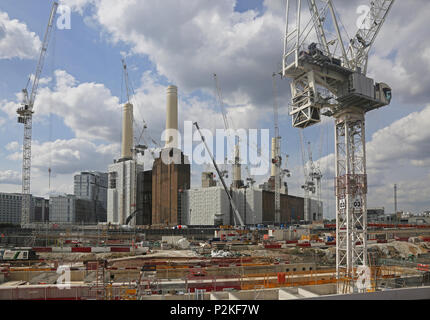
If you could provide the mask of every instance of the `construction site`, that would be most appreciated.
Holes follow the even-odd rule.
[[[84,173],[106,181],[105,196],[98,196],[105,204],[90,206],[76,195],[77,185],[81,188],[84,174],[75,180],[75,195],[54,196],[37,214],[30,188],[33,108],[59,3],[54,0],[30,92],[23,90],[23,105],[17,110],[19,123],[24,125],[22,177],[22,192],[17,199],[20,203],[20,226],[0,226],[0,300],[327,300],[430,300],[430,217],[402,218],[397,209],[397,186],[394,187],[394,219],[387,222],[372,218],[367,204],[368,178],[366,159],[365,117],[372,117],[372,111],[389,106],[393,97],[391,86],[369,76],[368,60],[379,33],[395,4],[394,0],[372,0],[364,25],[351,40],[342,38],[339,17],[332,0],[282,0],[286,17],[280,68],[273,73],[273,136],[270,141],[270,152],[266,160],[270,165],[270,177],[259,186],[248,165],[242,163],[241,144],[249,143],[237,136],[225,136],[232,147],[231,162],[220,164],[208,143],[208,130],[199,127],[200,119],[193,119],[192,128],[209,160],[201,174],[201,186],[191,186],[193,164],[179,138],[180,99],[177,85],[165,86],[165,146],[157,145],[147,131],[146,122],[140,136],[136,137],[135,109],[138,104],[126,61],[122,59],[122,77],[127,99],[122,105],[121,151],[102,174]],[[318,161],[314,161],[310,144],[304,141],[303,130],[320,123],[324,116],[334,121],[334,176],[331,187],[336,219],[328,219],[322,195],[323,172]],[[303,194],[290,194],[287,181],[295,173],[287,165],[288,156],[281,149],[280,126],[290,125],[279,121],[280,108],[287,108],[302,145],[304,179],[299,177]],[[224,106],[220,77],[213,73],[214,89],[220,115],[224,131],[235,129]],[[279,81],[289,81],[291,100],[278,103]],[[141,159],[145,154],[153,158],[152,168],[148,168]],[[72,218],[60,211],[74,209]]]

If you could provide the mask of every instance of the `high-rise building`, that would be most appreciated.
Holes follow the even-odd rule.
[[[38,223],[49,222],[49,199],[47,199],[39,197],[33,197],[31,215],[30,221]]]
[[[137,210],[137,189],[138,181],[137,177],[139,173],[143,172],[143,165],[139,165],[135,160],[126,160],[124,161],[119,161],[109,166],[109,178],[107,221],[116,224],[125,224],[127,218]]]
[[[5,223],[19,225],[21,221],[21,216],[22,196],[21,194],[5,193],[0,193],[0,223]]]
[[[49,222],[56,223],[62,223],[71,224],[75,223],[76,211],[75,212],[76,196],[74,195],[60,195],[56,196],[51,196],[49,200]]]
[[[97,210],[101,212],[100,203],[101,202],[88,199],[79,198],[74,195],[61,195],[50,197],[49,202],[50,206],[49,211],[49,222],[63,224],[93,224],[97,222],[101,222],[96,215]],[[95,207],[99,205],[99,209]]]
[[[87,221],[100,222],[105,222],[107,219],[107,201],[108,179],[108,173],[98,172],[82,172],[74,176],[74,194],[77,198],[82,199],[90,200],[94,202],[93,207],[95,211],[93,215],[94,217]]]
[[[82,172],[74,176],[74,195],[80,198],[100,201],[105,208],[107,205],[107,199],[108,177],[108,173],[100,172]]]
[[[21,217],[22,195],[19,193],[0,193],[0,223],[4,223],[13,224],[19,225]],[[30,207],[30,223],[49,222],[49,200],[41,197],[35,197],[30,195],[31,206]]]

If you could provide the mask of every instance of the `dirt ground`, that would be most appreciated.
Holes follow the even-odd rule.
[[[48,261],[52,261],[56,260],[62,263],[80,264],[87,260],[105,259],[116,266],[126,267],[137,267],[142,265],[142,261],[151,258],[167,259],[172,258],[193,258],[204,257],[204,255],[200,255],[193,250],[155,250],[145,255],[141,256],[130,253],[76,253],[72,254],[54,253],[40,253],[39,257]],[[288,261],[291,263],[300,263],[313,262],[323,265],[334,265],[336,257],[336,247],[330,247],[325,249],[317,248],[300,248],[296,247],[283,249],[265,249],[256,247],[251,250],[231,250],[235,257],[250,257],[248,256],[266,258],[275,261]],[[430,243],[425,242],[417,243],[395,241],[390,243],[378,244],[370,244],[368,247],[369,252],[375,253],[378,258],[399,259],[407,259],[412,255],[417,258],[421,255],[430,253]]]

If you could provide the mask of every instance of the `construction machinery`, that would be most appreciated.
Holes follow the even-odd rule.
[[[207,144],[204,136],[203,135],[197,122],[195,122],[194,125],[198,131],[204,144],[206,149],[208,152],[210,156],[214,166],[221,181],[225,191],[227,195],[234,214],[235,225],[237,223],[236,220],[239,222],[240,226],[244,227],[244,223],[242,217],[241,217],[239,212],[229,191],[222,175],[214,157]],[[222,225],[222,220],[221,223]]]
[[[48,25],[45,33],[37,66],[33,79],[31,93],[29,94],[27,89],[31,78],[29,80],[26,88],[22,90],[23,98],[22,107],[17,109],[18,119],[18,123],[24,124],[23,152],[22,175],[22,200],[21,223],[21,227],[25,227],[29,225],[30,221],[31,199],[31,192],[30,188],[31,184],[31,154],[32,132],[32,125],[33,109],[42,72],[52,30],[54,20],[58,6],[58,2],[54,2],[51,9]]]
[[[281,219],[281,211],[280,204],[281,200],[280,198],[282,183],[284,183],[285,189],[287,191],[287,183],[283,181],[285,177],[290,177],[290,171],[287,169],[282,169],[281,141],[281,138],[279,130],[279,107],[277,99],[276,73],[273,73],[272,77],[273,83],[273,90],[274,102],[273,106],[274,112],[274,137],[272,141],[272,157],[271,161],[274,166],[274,171],[272,174],[274,178],[275,204],[275,218],[274,225],[280,225]],[[287,161],[288,156],[286,156]]]
[[[275,180],[275,225],[279,225],[281,220],[280,209],[280,195],[281,183],[280,170],[282,163],[282,158],[280,154],[280,143],[281,139],[279,131],[278,116],[278,111],[279,109],[277,100],[276,75],[274,73],[272,77],[273,81],[274,105],[274,142],[272,145],[273,150],[274,148],[272,162],[274,164],[275,170],[274,178]]]
[[[224,103],[222,93],[217,74],[213,74],[215,86],[215,94],[218,100],[219,107],[223,118],[224,126],[227,136],[228,141],[231,146],[234,146],[234,158],[232,174],[232,179],[234,187],[242,187],[240,178],[241,174],[241,169],[239,153],[240,137],[236,143],[235,137],[231,135],[232,129],[227,116],[227,113],[224,107]],[[223,178],[228,178],[228,169],[222,169],[220,172]],[[228,165],[228,157],[225,158],[225,164]]]
[[[356,279],[358,267],[367,267],[367,216],[366,207],[367,183],[365,137],[365,113],[390,104],[392,96],[391,89],[386,83],[378,83],[366,76],[367,72],[369,52],[395,0],[375,0],[371,2],[368,13],[357,33],[353,38],[344,40],[332,0],[286,0],[286,22],[281,77],[291,79],[291,98],[290,111],[293,127],[303,129],[321,122],[321,114],[335,118],[335,148],[336,176],[335,180],[336,202],[336,253],[337,277]],[[349,290],[356,291],[355,280]],[[309,11],[304,11],[306,1]],[[310,13],[309,21],[304,20]]]

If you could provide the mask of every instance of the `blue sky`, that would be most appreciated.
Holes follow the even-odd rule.
[[[200,121],[201,126],[212,129],[224,127],[214,94],[212,73],[218,74],[229,116],[237,127],[268,128],[273,132],[273,100],[271,75],[280,63],[284,20],[283,1],[240,0],[159,2],[150,0],[136,2],[105,0],[64,0],[72,9],[71,30],[54,30],[42,77],[52,81],[42,83],[36,103],[33,130],[33,154],[32,189],[35,194],[46,195],[50,192],[72,192],[72,173],[81,170],[106,170],[109,163],[119,155],[121,104],[125,98],[122,76],[121,59],[125,53],[136,96],[136,121],[140,124],[143,117],[148,124],[149,134],[159,141],[164,124],[165,90],[169,84],[178,85],[180,95],[180,120]],[[366,135],[369,151],[377,150],[368,156],[369,182],[369,206],[385,206],[388,213],[392,208],[392,188],[395,182],[399,185],[399,205],[401,209],[417,212],[430,209],[429,193],[430,144],[429,101],[430,44],[419,39],[427,38],[429,5],[425,0],[413,0],[409,6],[401,2],[396,4],[374,47],[370,61],[370,74],[380,81],[389,83],[393,88],[393,101],[390,106],[368,114],[366,120]],[[37,62],[38,49],[35,43],[43,37],[52,1],[40,0],[3,0],[0,4],[0,27],[10,36],[0,39],[0,161],[0,191],[20,192],[22,128],[16,121],[13,111],[18,102],[16,95],[25,85]],[[293,174],[289,181],[291,193],[301,195],[300,186],[304,181],[298,130],[292,128],[287,106],[289,99],[289,80],[278,80],[282,152],[289,154],[289,167]],[[306,139],[312,142],[314,159],[322,157],[321,168],[326,168],[323,195],[330,211],[334,209],[332,183],[334,162],[331,157],[334,149],[333,121],[329,119],[321,124],[304,132]],[[368,1],[334,1],[345,27],[354,31],[357,6]],[[202,168],[193,167],[193,187],[198,187]],[[52,165],[53,177],[51,191],[47,186],[47,163]],[[404,24],[404,15],[414,16],[410,23]],[[408,51],[405,41],[418,50]],[[266,180],[267,176],[256,177],[259,182]],[[411,63],[411,59],[420,63],[419,67]]]

